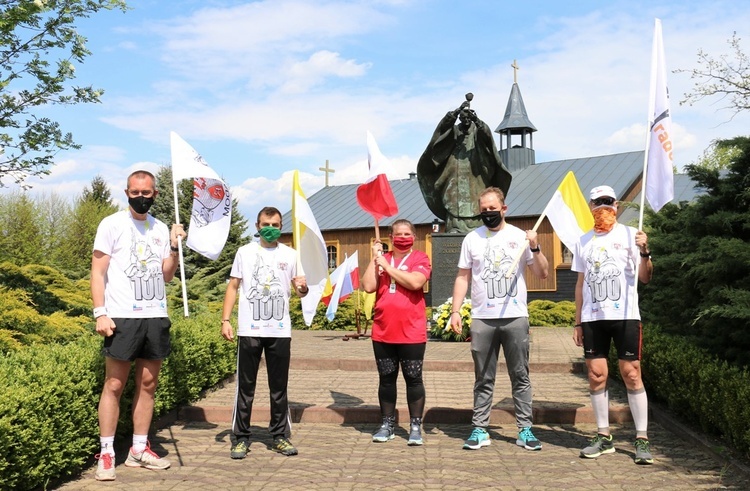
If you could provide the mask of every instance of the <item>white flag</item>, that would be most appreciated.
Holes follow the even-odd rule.
[[[231,224],[232,201],[229,189],[219,176],[192,147],[174,132],[171,132],[172,173],[174,182],[188,178],[193,178],[194,189],[193,196],[193,205],[189,227],[189,232],[186,244],[193,250],[210,259],[214,260],[218,258],[226,242]]]
[[[306,325],[311,326],[318,305],[322,296],[332,290],[328,272],[327,247],[308,202],[299,184],[299,173],[295,169],[293,179],[292,211],[293,233],[293,239],[298,258],[297,275],[305,275],[309,292],[300,300]]]
[[[665,62],[661,23],[660,19],[655,19],[655,26],[652,53],[651,78],[651,86],[649,102],[649,138],[647,162],[645,180],[645,196],[653,210],[658,212],[664,205],[672,200],[674,195],[673,158],[673,145],[672,122],[666,76],[666,66]]]

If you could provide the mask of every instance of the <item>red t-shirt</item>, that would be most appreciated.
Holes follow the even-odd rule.
[[[426,326],[426,305],[422,289],[410,290],[395,282],[396,292],[390,294],[391,277],[385,271],[377,277],[378,283],[374,308],[372,332],[372,340],[380,342],[399,344],[410,344],[423,343],[427,341]],[[430,260],[424,252],[413,250],[403,262],[394,260],[390,251],[383,256],[401,270],[409,272],[419,272],[429,279],[431,272]]]

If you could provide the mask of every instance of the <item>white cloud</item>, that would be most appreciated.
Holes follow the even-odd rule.
[[[351,78],[363,76],[372,63],[357,64],[355,60],[343,60],[338,53],[323,50],[315,53],[306,61],[293,63],[287,70],[288,75],[287,80],[278,90],[282,93],[298,93],[303,92],[320,83],[330,76],[345,78]]]
[[[330,179],[336,184],[361,182],[366,174],[365,130],[373,131],[385,155],[391,157],[396,178],[407,178],[444,112],[459,106],[468,90],[476,94],[472,106],[494,130],[503,115],[513,79],[510,64],[516,57],[520,65],[519,84],[530,119],[539,128],[533,139],[538,162],[643,149],[654,16],[662,16],[668,69],[695,67],[699,48],[717,56],[728,52],[726,41],[739,26],[750,24],[750,11],[731,2],[708,4],[670,1],[656,8],[644,3],[597,3],[595,10],[579,15],[585,7],[568,7],[564,18],[553,14],[551,2],[532,7],[521,26],[495,32],[479,25],[445,41],[462,44],[465,56],[446,56],[432,67],[424,60],[434,54],[418,51],[426,46],[443,54],[451,48],[420,40],[434,39],[434,19],[453,20],[451,14],[472,7],[436,0],[426,21],[413,15],[424,3],[395,1],[363,2],[282,0],[253,2],[221,8],[214,5],[148,26],[152,38],[133,30],[127,56],[147,45],[153,66],[135,74],[140,85],[107,91],[101,119],[112,133],[134,135],[162,154],[171,129],[203,149],[202,142],[230,148],[223,158],[209,158],[212,166],[232,183],[244,213],[250,218],[261,205],[273,204],[285,211],[290,207],[291,168],[303,169],[303,189],[310,195],[322,187],[325,178],[315,170],[329,159],[336,172]],[[668,73],[671,94],[676,162],[681,166],[697,158],[712,139],[748,133],[750,113],[723,125],[732,115],[708,100],[691,107],[677,104],[693,84],[687,73]],[[87,174],[86,182],[101,169],[120,189],[132,161],[112,150],[113,158],[92,159],[71,153],[49,177],[77,184],[76,167]],[[386,37],[413,30],[414,44],[387,46]],[[486,7],[485,24],[494,26],[493,16],[506,21],[503,6]],[[149,153],[138,152],[136,159],[149,158]]]

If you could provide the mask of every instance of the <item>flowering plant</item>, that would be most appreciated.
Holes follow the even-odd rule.
[[[450,323],[452,310],[452,298],[449,299],[433,311],[433,321],[430,328],[430,334],[434,337],[440,338],[444,340],[449,340],[464,341],[468,339],[470,331],[471,319],[471,303],[470,299],[464,299],[459,311],[462,321],[462,331],[460,335],[455,334],[451,327]]]

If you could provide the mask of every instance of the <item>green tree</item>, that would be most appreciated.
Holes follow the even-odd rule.
[[[71,278],[81,278],[87,276],[90,270],[93,245],[98,226],[102,219],[117,211],[117,206],[111,201],[111,194],[103,178],[98,175],[91,180],[91,189],[85,186],[80,197],[76,200],[75,204],[66,216],[64,222],[65,226],[60,234],[56,249],[51,254],[54,259],[54,264]]]
[[[740,148],[721,142],[715,141],[706,149],[701,157],[697,161],[691,164],[697,167],[708,169],[720,170],[727,169],[733,160],[740,156],[742,152]]]
[[[91,182],[91,189],[85,186],[82,193],[81,200],[86,201],[96,201],[96,202],[112,206],[113,205],[111,193],[107,184],[103,177],[100,175],[96,175]]]
[[[690,73],[695,83],[692,91],[685,94],[684,99],[679,103],[691,105],[704,98],[718,95],[727,101],[726,109],[732,110],[735,114],[750,109],[750,57],[741,49],[740,39],[735,32],[728,42],[733,55],[721,55],[718,59],[711,56],[702,50],[698,51],[698,68],[690,70],[675,70],[681,73]]]
[[[246,236],[248,223],[238,210],[238,200],[232,199],[232,206],[231,225],[227,241],[219,257],[213,261],[183,246],[185,276],[188,280],[187,285],[188,299],[193,300],[217,301],[223,298],[225,283],[228,278],[235,255],[238,249],[247,242]],[[159,194],[151,210],[153,215],[169,225],[175,222],[174,199],[171,167],[164,166],[158,170],[156,177]],[[193,200],[193,179],[184,179],[177,185],[180,220],[189,236],[189,226]]]
[[[750,322],[750,137],[738,137],[717,143],[718,150],[734,147],[739,148],[739,154],[733,158],[725,171],[693,164],[686,167],[687,173],[706,193],[691,203],[667,204],[658,214],[648,211],[648,228],[650,248],[653,252],[655,273],[651,282],[643,288],[641,299],[645,321],[661,324],[666,332],[687,337],[721,358],[741,366],[750,366],[750,330],[746,329]]]
[[[28,176],[48,174],[54,155],[59,151],[79,147],[74,141],[71,133],[64,133],[58,122],[34,113],[35,109],[45,105],[69,105],[99,101],[103,91],[89,86],[78,86],[70,83],[75,77],[75,63],[82,63],[90,53],[85,44],[86,38],[77,32],[76,21],[103,10],[119,9],[125,11],[127,7],[124,0],[8,0],[0,2],[0,148],[0,187],[7,178],[21,185]],[[49,61],[54,56],[59,58],[56,62]]]
[[[25,193],[16,192],[0,197],[0,262],[7,261],[19,266],[31,263],[40,264],[46,264],[45,243],[43,221],[38,204],[29,198]]]

